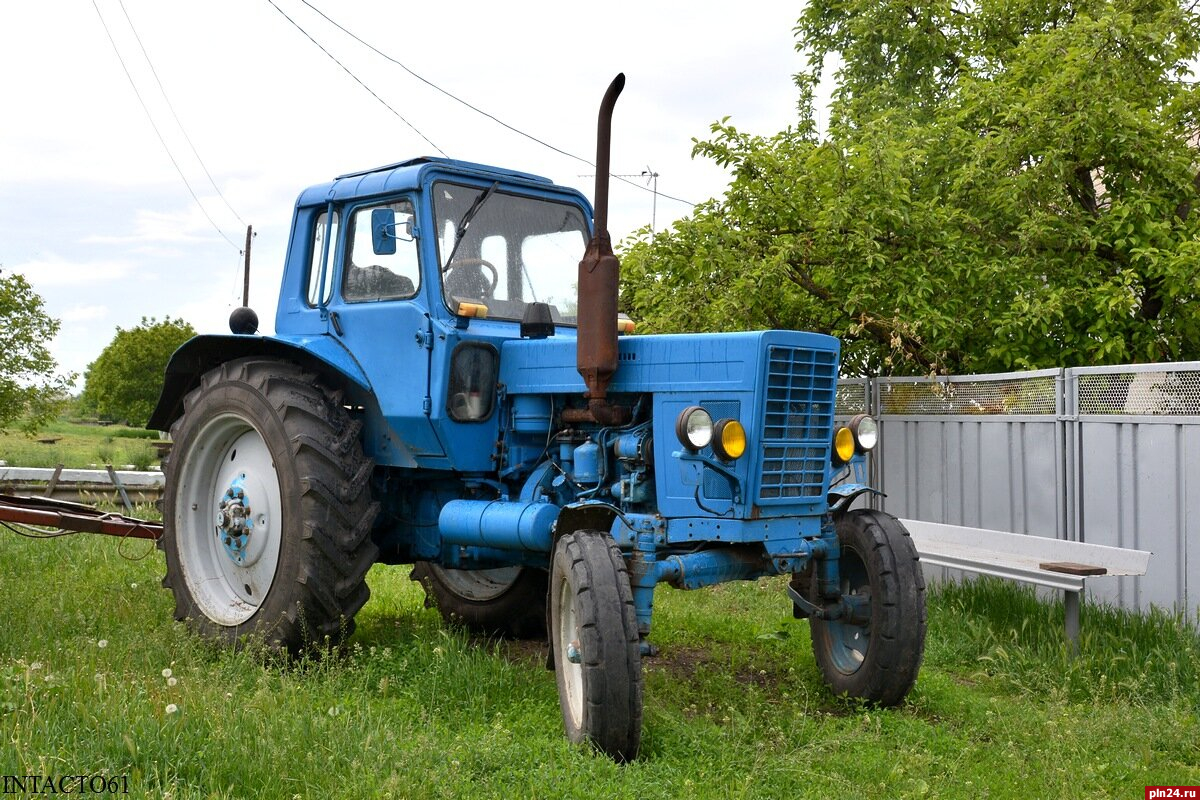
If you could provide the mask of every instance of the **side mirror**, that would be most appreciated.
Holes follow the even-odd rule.
[[[371,215],[372,237],[373,251],[375,255],[394,255],[397,251],[395,227],[396,227],[395,212],[392,208],[373,208]]]

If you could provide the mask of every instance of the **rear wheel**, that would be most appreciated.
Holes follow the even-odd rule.
[[[520,566],[481,570],[461,570],[449,569],[427,562],[421,562],[414,566],[411,578],[420,582],[425,590],[427,607],[436,607],[447,624],[464,626],[470,630],[487,635],[500,635],[518,638],[543,638],[545,634],[545,618],[547,575],[545,571]]]
[[[885,706],[900,703],[916,681],[923,655],[926,629],[926,612],[923,576],[918,555],[908,532],[896,518],[879,511],[862,509],[848,512],[836,522],[841,551],[839,563],[842,595],[859,608],[855,616],[864,622],[811,619],[812,649],[825,681],[834,693]]]
[[[335,398],[318,384],[316,377],[287,362],[242,358],[205,373],[200,386],[184,399],[185,413],[171,430],[175,446],[166,466],[163,545],[168,569],[162,584],[174,592],[177,619],[186,620],[202,634],[233,642],[246,633],[260,634],[268,643],[296,652],[309,643],[334,642],[353,631],[353,617],[370,595],[364,579],[378,551],[368,536],[378,507],[370,500],[368,482],[373,463],[364,457],[357,437],[362,424],[353,422]]]
[[[624,559],[614,540],[606,532],[586,530],[563,535],[555,544],[550,581],[551,644],[561,709],[568,738],[574,743],[588,742],[619,762],[636,758],[641,740],[643,681],[639,638],[631,588]]]

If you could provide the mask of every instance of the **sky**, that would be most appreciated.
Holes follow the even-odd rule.
[[[592,167],[529,140],[466,108],[344,34],[314,11],[313,7],[423,78],[507,123],[568,153],[594,160],[597,105],[611,79],[623,71],[628,81],[614,113],[612,171],[639,185],[612,183],[609,227],[615,243],[652,220],[659,229],[691,211],[687,203],[722,195],[729,181],[723,169],[691,155],[693,143],[725,116],[742,131],[769,136],[795,122],[797,94],[791,77],[803,67],[791,32],[802,6],[770,0],[663,2],[386,3],[368,0],[216,0],[60,0],[34,3],[4,3],[0,11],[0,227],[0,270],[22,272],[62,326],[50,348],[63,372],[83,373],[119,328],[135,327],[143,317],[187,319],[199,332],[226,333],[229,312],[242,301],[242,255],[247,225],[253,225],[250,301],[265,333],[271,333],[293,204],[301,189],[341,174],[425,155],[441,155],[532,172],[593,195]],[[641,173],[658,172],[657,200]],[[337,64],[286,17],[290,17],[344,66]]]

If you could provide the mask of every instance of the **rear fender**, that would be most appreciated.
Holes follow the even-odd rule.
[[[224,362],[251,356],[263,356],[290,361],[315,372],[332,388],[340,388],[366,394],[371,393],[371,385],[361,368],[346,348],[332,336],[298,336],[286,338],[242,335],[199,335],[184,343],[172,356],[166,369],[162,393],[146,428],[167,431],[183,410],[183,398],[198,385],[203,374]]]

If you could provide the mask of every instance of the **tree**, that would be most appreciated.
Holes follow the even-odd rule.
[[[1200,358],[1200,316],[1193,308],[1200,289],[1200,185],[1195,137],[1200,128],[1200,94],[1187,69],[1200,50],[1200,17],[1171,0],[963,0],[810,0],[795,30],[809,66],[797,77],[799,118],[794,126],[770,138],[747,135],[722,119],[693,151],[732,170],[728,192],[656,236],[643,230],[625,245],[623,304],[650,331],[796,327],[828,332],[843,338],[845,371],[867,373],[987,372],[1014,369]],[[827,136],[817,136],[812,91],[830,54],[840,56]]]
[[[59,322],[45,314],[43,301],[21,274],[0,272],[0,430],[20,419],[22,428],[31,434],[55,415],[73,376],[54,376],[56,364],[47,346],[59,330]]]
[[[167,317],[162,321],[143,317],[140,324],[128,330],[119,327],[112,341],[87,368],[81,402],[82,408],[105,419],[123,421],[130,425],[143,426],[148,421],[161,393],[166,366],[175,350],[197,333],[188,322]]]

